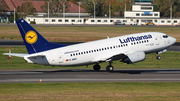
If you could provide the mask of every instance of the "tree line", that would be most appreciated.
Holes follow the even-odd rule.
[[[94,15],[94,7],[93,7],[95,3],[96,7],[95,9],[96,11],[96,16],[100,16],[109,15],[109,7],[111,11],[111,16],[124,17],[124,12],[126,8],[126,11],[132,11],[132,5],[134,2],[134,0],[93,0],[95,1],[91,0],[85,0],[84,8],[85,8],[88,13],[91,13],[91,15]],[[152,4],[154,4],[153,9],[155,11],[160,11],[160,17],[170,17],[171,10],[170,12],[171,8],[172,10],[172,17],[180,17],[180,0],[152,0]],[[115,11],[116,12],[120,13],[117,15],[115,15]]]
[[[98,16],[107,16],[111,15],[111,17],[124,17],[124,12],[126,8],[126,11],[131,11],[132,9],[132,5],[134,2],[134,0],[40,0],[45,2],[43,6],[41,6],[41,8],[44,12],[48,13],[48,3],[49,5],[49,12],[50,16],[60,16],[64,12],[63,10],[65,7],[65,12],[66,12],[70,11],[67,9],[71,6],[67,3],[70,2],[71,2],[78,5],[78,2],[82,2],[80,6],[86,10],[86,12],[91,14],[91,16],[94,16],[94,6],[95,8],[95,15]],[[171,10],[172,12],[172,17],[180,17],[180,0],[152,0],[152,2],[154,5],[153,9],[155,10],[153,11],[160,11],[160,16],[163,17],[170,17]],[[24,17],[28,15],[36,15],[36,10],[32,4],[31,2],[27,1],[28,2],[24,2],[19,8],[16,8],[16,13],[17,19]],[[0,0],[0,15],[1,17],[8,8],[5,4],[4,0]],[[13,17],[13,14],[10,15]],[[108,11],[110,10],[111,12]]]
[[[171,10],[170,12],[171,8],[172,10],[172,17],[180,17],[180,0],[153,0],[153,3],[157,5],[154,5],[154,10],[156,11],[160,11],[160,16],[163,17],[170,17]]]

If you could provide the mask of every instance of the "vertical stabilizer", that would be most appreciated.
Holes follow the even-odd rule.
[[[21,20],[16,20],[16,23],[18,27],[24,42],[28,52],[30,54],[41,52],[46,51],[48,50],[57,48],[66,46],[67,45],[56,44],[48,42],[45,38],[38,33],[34,28],[23,19],[19,19]]]

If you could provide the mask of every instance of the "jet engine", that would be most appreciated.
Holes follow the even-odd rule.
[[[139,52],[130,53],[132,54],[127,54],[127,57],[120,61],[128,64],[139,62],[145,60],[146,56],[144,52],[142,51],[137,51]]]

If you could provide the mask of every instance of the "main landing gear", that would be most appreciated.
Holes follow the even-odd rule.
[[[99,71],[101,68],[99,64],[97,64],[93,66],[93,69],[97,71]]]
[[[106,69],[108,72],[112,72],[114,69],[114,68],[111,64],[112,62],[110,60],[108,67],[107,65]],[[93,66],[93,68],[95,71],[99,71],[101,68],[99,64],[97,64]]]
[[[106,69],[108,72],[112,72],[114,69],[114,68],[111,64],[112,62],[110,60],[108,67],[107,65]]]

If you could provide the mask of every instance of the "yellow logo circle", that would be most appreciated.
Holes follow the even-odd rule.
[[[32,44],[33,44],[37,41],[38,37],[36,33],[37,32],[32,31],[28,31],[25,36],[25,39],[27,43]]]

